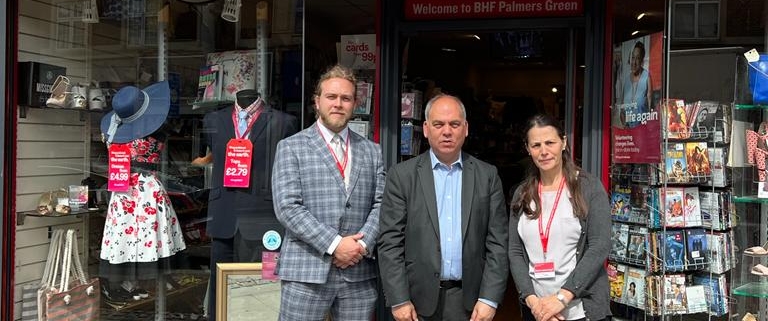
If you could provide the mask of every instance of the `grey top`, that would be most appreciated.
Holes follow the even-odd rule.
[[[522,239],[529,260],[529,274],[536,294],[541,297],[556,294],[574,270],[577,262],[576,255],[578,242],[581,232],[581,228],[578,218],[573,215],[573,209],[571,203],[567,200],[570,196],[568,189],[564,188],[556,210],[552,218],[549,217],[558,191],[542,192],[542,217],[534,219],[521,218],[517,227],[517,233]],[[583,306],[580,299],[575,298],[562,313],[566,320],[577,320],[585,317]],[[534,268],[535,264],[544,262],[555,262],[554,277],[542,278],[535,278]],[[551,224],[547,252],[545,257],[539,233],[539,223],[540,219],[543,230],[551,220]]]
[[[572,271],[566,278],[561,288],[568,290],[574,294],[576,299],[580,299],[588,320],[601,320],[611,315],[609,305],[609,287],[607,274],[604,268],[604,264],[610,251],[611,245],[610,235],[611,229],[611,224],[609,200],[604,188],[598,179],[582,170],[579,175],[579,181],[587,204],[589,208],[587,218],[579,220],[581,230],[576,249],[576,264]],[[530,295],[537,295],[529,271],[529,258],[524,244],[518,233],[509,233],[509,250],[510,271],[521,299],[524,305],[524,298]],[[516,231],[521,219],[524,214],[520,213],[511,213],[509,223],[510,231]],[[520,196],[519,186],[514,194],[513,205]],[[551,233],[562,233],[554,228]],[[566,199],[562,198],[561,203]]]

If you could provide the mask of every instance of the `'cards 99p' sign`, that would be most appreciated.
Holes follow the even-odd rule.
[[[359,35],[341,35],[338,51],[339,55],[339,63],[352,69],[375,69],[376,63],[376,34],[361,34]]]

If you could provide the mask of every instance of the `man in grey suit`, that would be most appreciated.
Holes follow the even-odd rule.
[[[282,281],[280,320],[322,320],[329,311],[334,320],[352,320],[369,321],[372,317],[377,295],[375,285],[376,267],[370,255],[378,237],[379,211],[385,180],[382,155],[378,145],[351,131],[347,126],[355,104],[355,77],[348,68],[335,66],[320,77],[315,93],[315,104],[319,119],[314,125],[278,143],[272,179],[275,213],[287,231],[278,262],[277,273]]]
[[[396,165],[389,170],[381,209],[378,259],[386,304],[391,307],[395,320],[491,320],[504,295],[509,272],[507,259],[508,219],[502,185],[495,167],[460,151],[468,131],[465,108],[458,98],[441,94],[428,101],[425,112],[427,117],[423,125],[424,136],[429,140],[430,150],[414,158]]]

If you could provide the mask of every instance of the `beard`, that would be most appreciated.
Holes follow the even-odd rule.
[[[329,114],[320,113],[320,119],[325,127],[337,133],[341,131],[347,124],[351,117],[351,115],[342,118],[337,116],[333,117]]]

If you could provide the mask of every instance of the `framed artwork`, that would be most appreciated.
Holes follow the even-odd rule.
[[[278,320],[280,295],[280,281],[262,280],[262,263],[217,263],[216,312],[216,321],[264,320]]]
[[[364,137],[369,138],[369,121],[359,120],[351,120],[348,124],[349,129],[358,134]]]

